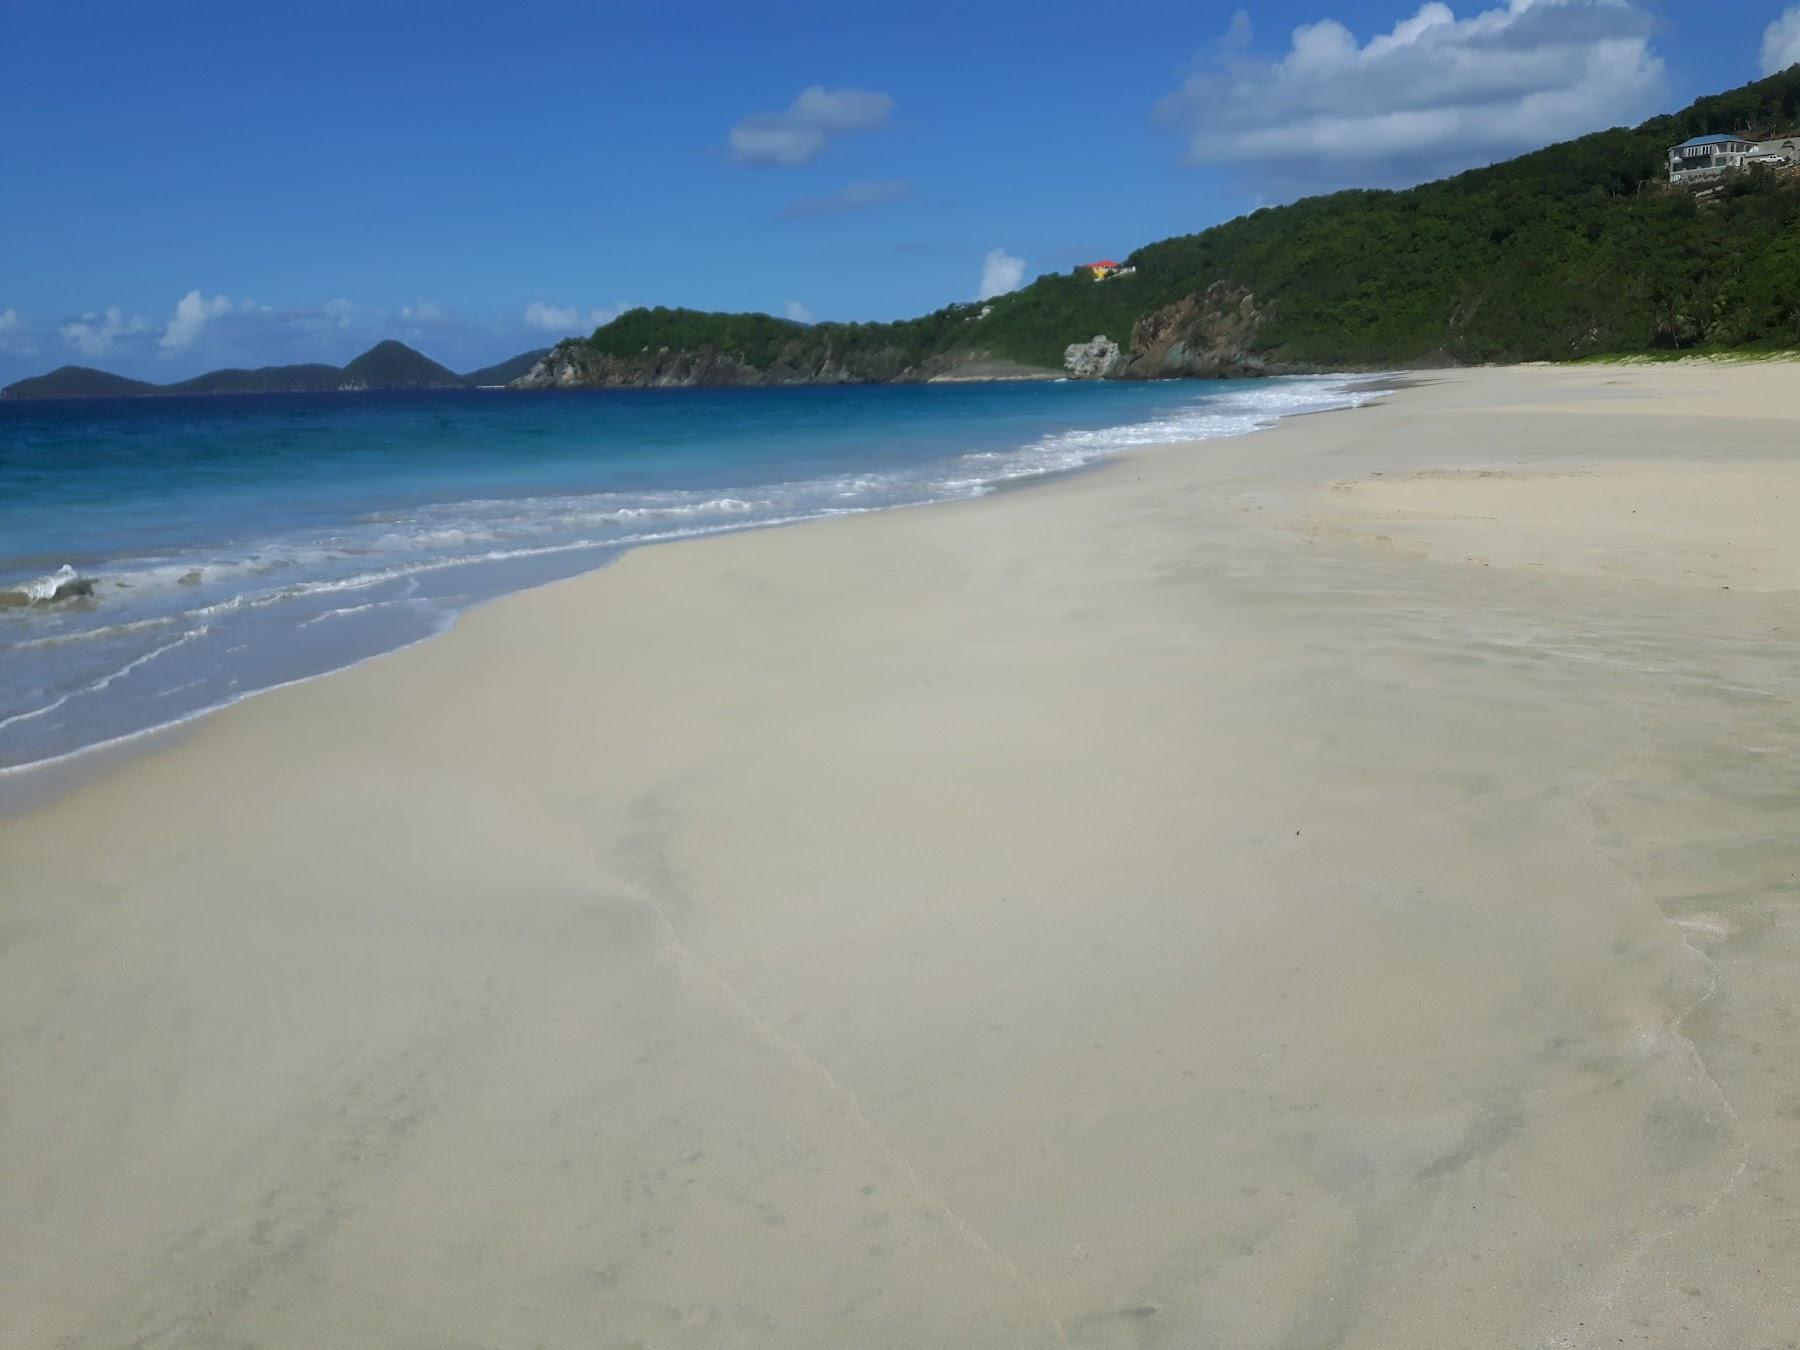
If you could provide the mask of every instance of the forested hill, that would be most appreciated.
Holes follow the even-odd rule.
[[[1800,67],[1740,89],[1700,100],[1681,113],[1559,144],[1505,163],[1401,192],[1347,192],[1253,214],[1214,229],[1148,246],[1134,255],[1143,275],[1181,286],[1219,276],[1248,287],[1272,313],[1256,335],[1263,349],[1308,363],[1549,359],[1695,345],[1800,344],[1800,190],[1787,179],[1760,172],[1740,177],[1721,201],[1704,203],[1666,184],[1666,150],[1693,135],[1732,131],[1772,134],[1800,123]]]
[[[1800,184],[1785,174],[1750,173],[1705,202],[1666,185],[1666,149],[1694,134],[1744,131],[1767,134],[1800,126],[1800,66],[1636,127],[1592,134],[1502,163],[1403,191],[1349,191],[1266,209],[1207,230],[1138,248],[1126,261],[1136,273],[1096,282],[1085,273],[1048,275],[988,305],[955,305],[918,319],[882,324],[800,324],[764,316],[639,309],[552,351],[523,384],[745,383],[929,378],[982,358],[1060,369],[1065,346],[1104,333],[1124,350],[1099,373],[1138,377],[1543,359],[1688,347],[1800,346]]]

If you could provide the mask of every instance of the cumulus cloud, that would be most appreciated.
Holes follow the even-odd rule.
[[[1017,289],[1022,282],[1026,265],[1023,259],[1008,254],[1003,248],[993,248],[984,257],[979,289],[976,298],[980,300],[987,300]]]
[[[120,339],[135,336],[148,330],[149,324],[141,315],[126,316],[118,306],[112,306],[99,313],[90,312],[59,327],[59,332],[64,341],[84,355],[92,357],[104,354]]]
[[[595,308],[584,311],[576,306],[561,306],[533,300],[524,309],[524,323],[530,328],[561,334],[588,332],[616,318],[627,307],[622,305],[607,309]]]
[[[1652,17],[1642,0],[1517,0],[1459,19],[1447,4],[1432,0],[1388,32],[1361,42],[1343,23],[1329,18],[1294,29],[1287,51],[1275,59],[1254,55],[1251,22],[1242,11],[1179,91],[1160,101],[1158,115],[1183,127],[1194,160],[1235,166],[1253,177],[1300,189],[1346,184],[1409,183],[1648,115],[1664,93],[1664,64],[1651,48]]]
[[[794,219],[859,211],[903,199],[912,193],[912,184],[902,180],[854,181],[825,196],[797,199],[787,204],[780,213],[782,219]]]
[[[194,344],[210,320],[231,313],[234,305],[228,297],[219,295],[206,300],[198,289],[190,291],[179,300],[158,342],[159,353],[165,357],[172,356]]]
[[[442,325],[453,321],[452,311],[442,304],[426,299],[421,299],[411,304],[402,305],[400,315],[402,319],[416,325]]]
[[[1786,10],[1767,26],[1763,35],[1761,49],[1761,68],[1764,75],[1774,74],[1800,62],[1800,5]]]
[[[884,124],[893,106],[893,98],[885,93],[850,88],[833,90],[813,85],[802,92],[785,111],[753,114],[740,120],[727,134],[732,157],[740,163],[768,167],[797,167],[812,163],[824,152],[833,137],[871,130]]]
[[[809,324],[815,322],[813,312],[802,302],[795,300],[790,300],[786,302],[784,311],[787,318],[798,323]]]
[[[0,352],[18,355],[35,355],[37,350],[36,342],[25,329],[24,321],[14,307],[9,307],[0,311]]]
[[[291,334],[305,341],[309,350],[323,346],[327,348],[342,340],[345,333],[358,323],[361,311],[352,301],[334,297],[316,305],[283,308],[278,310],[265,306],[256,307],[256,314],[265,317],[264,329],[270,333]],[[247,312],[251,307],[246,304],[241,308]]]

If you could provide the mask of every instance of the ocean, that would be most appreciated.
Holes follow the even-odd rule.
[[[1088,466],[1128,446],[1246,434],[1281,416],[1352,405],[1377,395],[1379,384],[1347,377],[1167,383],[986,383],[716,390],[435,391],[0,403],[0,772],[10,772],[181,721],[268,688],[327,672],[443,632],[471,604],[597,567],[630,547],[684,537],[981,495],[1000,486]]]

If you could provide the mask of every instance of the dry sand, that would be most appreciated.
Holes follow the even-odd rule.
[[[1788,1347],[1800,1336],[1800,990],[1797,530],[1800,373],[1791,367],[1472,371],[1429,378],[1377,408],[1299,419],[1252,438],[1146,452],[1093,474],[981,501],[638,551],[613,568],[481,609],[445,639],[229,710],[0,827],[0,1335],[5,1347],[1146,1347]]]

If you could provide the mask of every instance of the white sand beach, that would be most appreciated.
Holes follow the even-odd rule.
[[[1376,407],[1294,419],[1255,436],[1139,452],[1097,471],[985,499],[643,549],[602,571],[482,607],[441,639],[222,711],[0,823],[0,1345],[39,1348],[1143,1347],[1441,1350],[1451,1347],[1786,1347],[1800,1334],[1800,719],[1800,369],[1702,364],[1429,372]]]

